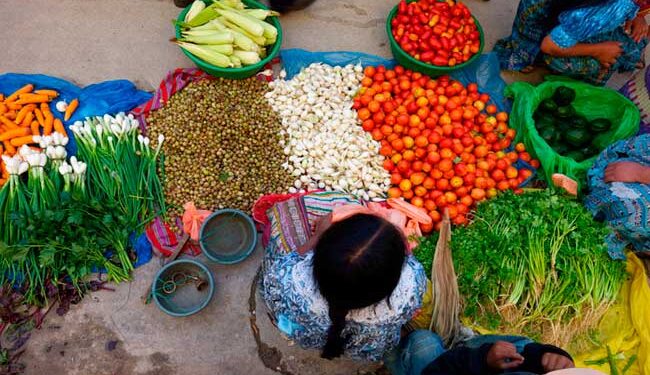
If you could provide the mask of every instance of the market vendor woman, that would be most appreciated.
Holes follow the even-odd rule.
[[[604,85],[615,72],[631,71],[643,66],[643,52],[647,42],[648,27],[638,5],[632,0],[521,0],[518,9],[510,37],[498,41],[494,49],[498,55],[502,69],[527,72],[538,62],[543,62],[554,72],[595,84]]]
[[[270,236],[264,261],[261,288],[262,295],[272,313],[278,327],[284,334],[304,348],[322,350],[322,357],[330,359],[344,354],[355,359],[378,361],[399,343],[401,327],[411,319],[421,305],[427,279],[423,268],[408,251],[409,245],[405,234],[403,214],[372,204],[368,205],[347,194],[332,192],[318,192],[276,203],[268,212]]]

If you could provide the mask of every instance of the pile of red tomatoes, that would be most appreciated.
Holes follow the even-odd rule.
[[[447,66],[451,67],[465,62],[480,51],[480,34],[474,19],[469,10],[464,4],[450,0],[443,2],[436,0],[424,0],[408,3],[404,0],[401,0],[398,6],[398,10],[391,22],[392,35],[402,49],[417,60],[438,66]]]
[[[353,102],[364,131],[370,132],[373,138],[381,143],[380,154],[386,157],[383,167],[391,173],[392,186],[387,193],[390,198],[402,197],[414,205],[425,209],[438,228],[444,208],[448,209],[451,220],[456,224],[467,223],[467,214],[476,203],[496,195],[499,190],[512,189],[519,192],[519,185],[533,173],[529,168],[516,169],[515,164],[520,158],[535,168],[539,168],[539,162],[532,159],[521,142],[510,148],[516,132],[507,126],[508,116],[505,112],[497,113],[497,107],[490,103],[489,95],[479,93],[477,85],[472,83],[466,87],[446,75],[435,79],[397,66],[393,71],[381,66],[365,68],[362,87]]]

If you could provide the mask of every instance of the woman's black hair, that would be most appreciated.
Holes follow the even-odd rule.
[[[349,311],[374,305],[384,299],[388,299],[400,280],[402,267],[405,259],[406,243],[402,234],[396,227],[387,221],[374,215],[358,214],[333,224],[320,236],[314,250],[313,269],[315,279],[321,293],[328,303],[331,325],[328,330],[327,341],[321,355],[323,358],[330,359],[338,357],[344,352],[346,338],[341,336],[345,326],[345,319]]]
[[[548,6],[547,27],[549,30],[558,25],[560,16],[563,12],[568,11],[600,5],[611,0],[550,0]]]

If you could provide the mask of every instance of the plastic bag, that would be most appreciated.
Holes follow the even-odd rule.
[[[290,79],[312,63],[322,63],[334,66],[342,66],[350,64],[360,64],[364,66],[372,66],[383,65],[390,69],[397,64],[394,60],[364,53],[343,51],[323,52],[313,52],[300,49],[287,49],[280,52],[283,67],[287,73],[287,79]],[[476,62],[465,68],[452,73],[451,77],[466,85],[470,83],[477,83],[480,91],[489,94],[494,104],[501,110],[509,110],[510,105],[503,95],[506,84],[501,77],[499,65],[496,54],[490,53],[481,56]]]
[[[552,185],[551,176],[555,173],[560,173],[577,180],[581,188],[586,182],[586,173],[593,164],[595,157],[579,162],[556,153],[537,132],[533,115],[542,100],[551,97],[555,89],[560,86],[566,86],[576,90],[576,98],[573,105],[578,113],[584,115],[589,121],[598,118],[606,118],[612,121],[613,126],[608,132],[598,135],[593,142],[598,148],[602,149],[617,141],[630,137],[638,131],[640,119],[639,111],[633,103],[614,90],[607,88],[594,86],[562,77],[548,77],[547,81],[536,87],[524,82],[516,82],[506,88],[506,96],[515,96],[510,115],[510,124],[517,132],[516,142],[524,142],[527,150],[541,162],[540,174]]]
[[[70,124],[89,116],[97,116],[122,112],[127,112],[138,105],[149,100],[151,94],[137,89],[132,82],[125,80],[106,81],[81,88],[65,80],[41,74],[25,74],[7,73],[0,76],[0,93],[9,94],[23,86],[31,83],[38,89],[52,89],[59,92],[59,96],[50,104],[53,115],[63,121],[63,114],[54,109],[55,103],[61,100],[69,102],[75,98],[79,99],[79,106],[69,121],[63,123],[67,129]],[[66,147],[70,155],[76,154],[76,144],[73,136]]]
[[[620,294],[620,301],[611,308],[602,319],[598,329],[599,336],[605,338],[602,343],[593,349],[581,354],[574,355],[575,364],[580,367],[589,367],[610,373],[610,367],[608,363],[604,363],[597,365],[593,362],[602,362],[607,356],[606,348],[608,345],[615,359],[619,374],[631,356],[636,355],[636,360],[625,375],[650,374],[650,317],[647,312],[650,301],[650,290],[643,264],[636,256],[628,255],[627,270],[631,277],[624,285]]]

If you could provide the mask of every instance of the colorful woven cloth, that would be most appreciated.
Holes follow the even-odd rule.
[[[276,203],[268,213],[270,224],[271,238],[265,253],[261,286],[261,293],[279,328],[283,333],[303,347],[309,349],[319,349],[324,346],[330,324],[327,303],[320,293],[314,279],[312,265],[313,251],[302,257],[297,253],[297,249],[308,241],[318,220],[332,212],[335,207],[346,205],[362,205],[363,203],[350,195],[334,192],[318,192]],[[371,307],[353,311],[348,314],[343,335],[347,337],[345,354],[355,359],[376,361],[399,343],[401,327],[413,317],[421,305],[427,278],[422,267],[413,256],[408,256],[403,266],[401,279],[390,297],[390,305],[385,300]]]
[[[615,162],[628,161],[650,166],[650,134],[646,134],[615,143],[600,154],[588,174],[590,193],[585,199],[584,204],[596,218],[605,220],[615,232],[607,238],[608,250],[611,257],[615,259],[625,259],[624,250],[630,244],[636,251],[650,252],[650,185],[635,183],[623,183],[619,182],[609,183],[604,183],[604,171],[609,164]]]
[[[493,50],[498,54],[501,69],[518,71],[542,60],[554,71],[596,84],[604,84],[615,71],[632,71],[641,57],[647,42],[635,43],[623,30],[623,24],[636,16],[639,8],[632,0],[611,0],[601,5],[573,10],[562,13],[559,18],[559,24],[550,30],[547,26],[550,0],[521,0],[518,9],[510,37],[498,40]],[[605,74],[601,74],[601,67],[597,60],[591,57],[556,58],[541,55],[540,50],[541,42],[548,35],[562,48],[572,47],[577,43],[595,43],[605,41],[618,41],[623,43],[623,54]]]
[[[621,88],[620,92],[634,103],[638,108],[640,112],[641,118],[639,134],[645,134],[650,133],[650,70],[646,67],[644,69]]]

